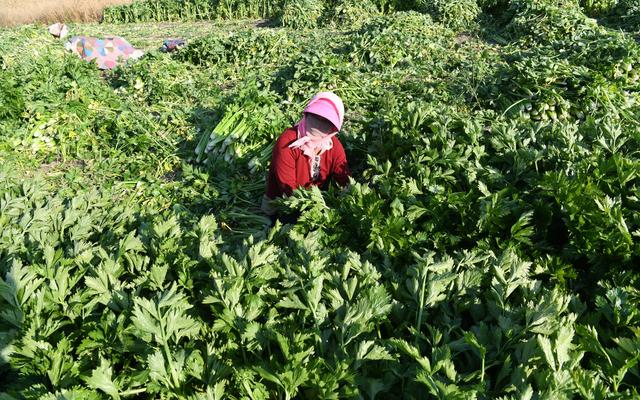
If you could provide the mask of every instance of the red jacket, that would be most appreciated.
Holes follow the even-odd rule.
[[[314,182],[311,178],[309,160],[300,149],[294,149],[287,147],[297,139],[297,129],[289,128],[280,135],[273,149],[272,158],[267,183],[266,196],[271,199],[285,195],[290,195],[295,188],[302,187],[308,188],[312,185],[323,186],[331,176],[341,186],[347,185],[350,174],[343,146],[337,137],[333,136],[333,148],[321,154],[320,167],[320,179]]]

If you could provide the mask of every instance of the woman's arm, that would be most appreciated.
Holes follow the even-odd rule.
[[[332,148],[333,158],[331,174],[337,183],[341,186],[346,186],[349,182],[349,178],[351,175],[348,165],[344,148],[340,141],[334,137],[333,150]]]
[[[299,186],[296,179],[296,164],[293,154],[293,150],[288,147],[290,140],[288,140],[287,135],[283,134],[278,139],[273,149],[270,169],[271,170],[270,174],[279,192],[288,196]]]

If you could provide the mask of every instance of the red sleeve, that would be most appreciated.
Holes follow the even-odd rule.
[[[332,169],[331,173],[336,182],[341,186],[345,186],[349,183],[350,171],[348,165],[344,148],[340,141],[334,137],[333,149],[333,158]]]
[[[270,170],[270,174],[271,184],[277,193],[268,193],[268,196],[272,198],[277,197],[283,194],[289,196],[297,186],[295,160],[293,156],[293,151],[288,147],[290,143],[286,130],[278,139],[273,148]]]

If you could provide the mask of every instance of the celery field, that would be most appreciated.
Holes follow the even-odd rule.
[[[73,35],[120,35],[147,52],[141,59],[105,72],[74,56],[40,24],[0,29],[0,400],[53,399],[635,399],[640,398],[640,0],[299,0],[140,0],[108,9],[101,24],[69,24]],[[297,223],[272,226],[260,209],[273,143],[282,131],[296,123],[308,99],[323,89],[336,92],[346,103],[345,125],[340,134],[354,178],[348,188],[298,190],[278,203],[280,210],[301,212]],[[157,50],[166,38],[185,38],[188,46],[169,54]]]

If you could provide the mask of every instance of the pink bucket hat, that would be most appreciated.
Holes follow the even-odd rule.
[[[331,92],[321,92],[314,96],[304,110],[304,113],[311,113],[322,117],[330,121],[339,132],[341,129],[344,117],[344,106],[342,101],[339,96]]]

